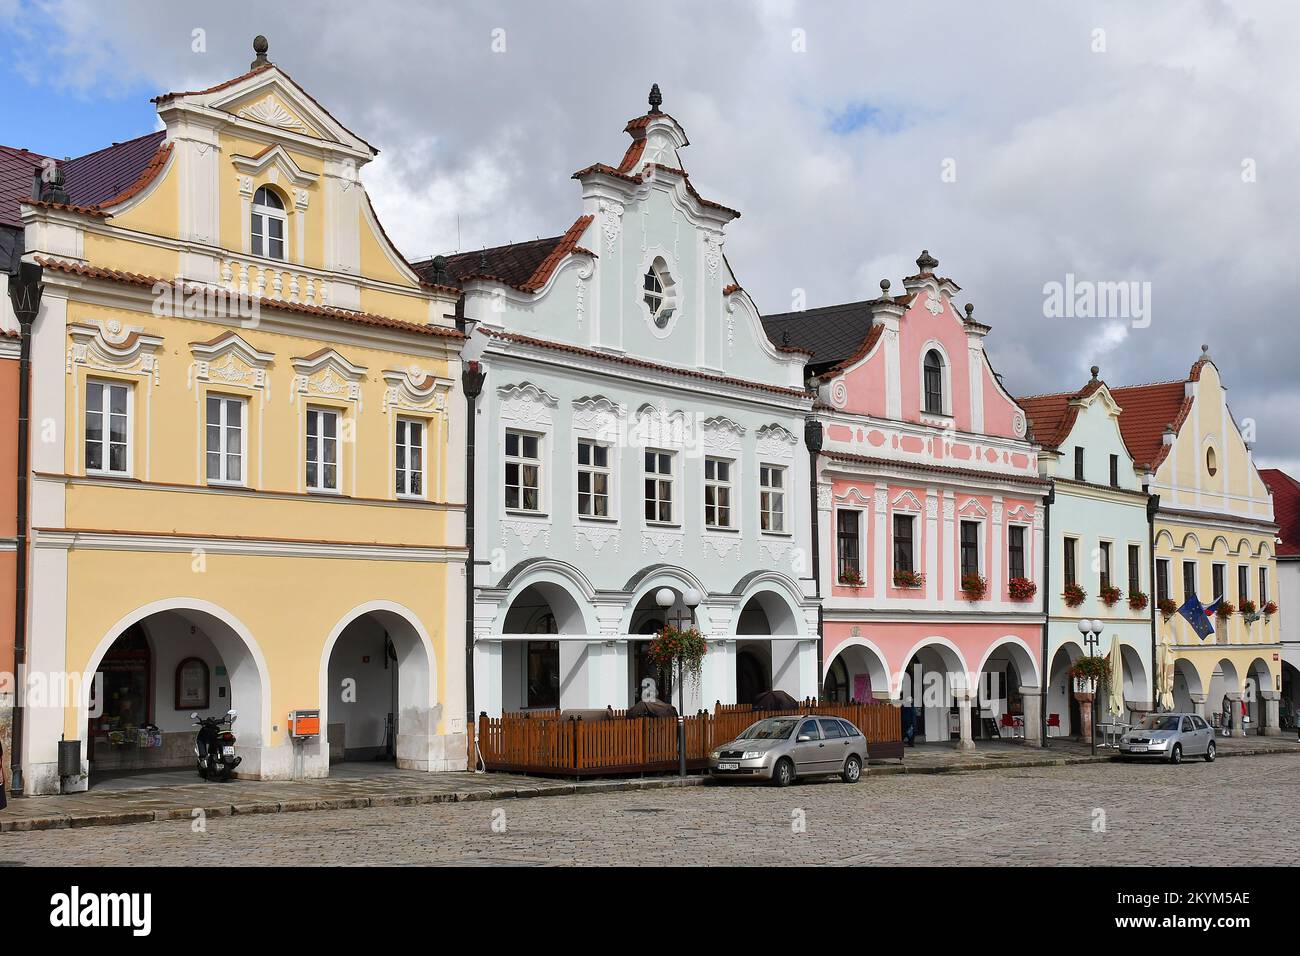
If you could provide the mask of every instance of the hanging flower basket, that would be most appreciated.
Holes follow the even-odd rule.
[[[689,673],[698,682],[702,666],[702,662],[707,650],[707,642],[698,630],[694,627],[683,630],[671,625],[666,625],[651,641],[647,650],[647,657],[659,668],[670,668],[680,664],[684,673]]]
[[[1087,596],[1087,592],[1082,587],[1076,583],[1071,583],[1066,585],[1063,592],[1063,596],[1066,604],[1070,607],[1077,607],[1083,603]]]
[[[1216,610],[1216,616],[1221,619],[1226,619],[1232,616],[1237,610],[1236,606],[1231,602],[1226,600],[1221,602]]]
[[[1178,608],[1177,602],[1170,598],[1164,598],[1159,601],[1157,606],[1160,612],[1167,621],[1170,618],[1177,612]]]
[[[893,583],[896,588],[919,588],[924,585],[925,577],[923,572],[900,570],[893,573]]]
[[[863,585],[863,580],[860,573],[857,569],[849,567],[842,570],[839,575],[839,584],[854,588],[859,588]]]
[[[1077,659],[1070,668],[1070,674],[1077,681],[1086,681],[1100,687],[1107,682],[1109,678],[1110,664],[1108,658],[1101,656],[1084,656]]]
[[[1103,603],[1108,607],[1113,607],[1119,600],[1122,594],[1119,587],[1112,585],[1108,585],[1100,588],[1099,595]]]
[[[1144,592],[1137,590],[1131,590],[1128,595],[1128,604],[1131,609],[1135,611],[1144,611],[1147,607],[1149,602],[1149,598]]]
[[[1266,616],[1271,616],[1277,613],[1278,609],[1277,603],[1273,601],[1266,602],[1262,609],[1262,613]]]
[[[1025,577],[1017,576],[1011,578],[1008,583],[1010,597],[1016,601],[1029,601],[1034,597],[1037,591],[1037,584]]]
[[[1241,602],[1239,609],[1240,613],[1244,616],[1255,615],[1257,608],[1257,604],[1252,600],[1246,599]]]
[[[987,592],[987,580],[977,573],[967,573],[961,577],[961,589],[965,598],[970,601],[977,601],[983,599]]]

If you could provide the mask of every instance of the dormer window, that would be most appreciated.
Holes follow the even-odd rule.
[[[943,359],[937,350],[931,349],[924,357],[924,408],[926,413],[940,415],[944,414],[943,375]]]
[[[667,271],[667,266],[662,258],[656,258],[645,273],[643,299],[656,326],[661,329],[666,328],[672,317],[674,310],[673,282]]]
[[[254,195],[251,216],[251,251],[252,255],[281,260],[286,258],[285,253],[286,215],[284,205],[278,194],[266,187],[260,187]]]

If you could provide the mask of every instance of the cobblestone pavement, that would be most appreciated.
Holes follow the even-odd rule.
[[[730,785],[632,792],[582,793],[561,797],[206,818],[204,833],[185,820],[140,825],[0,833],[0,863],[13,865],[426,864],[500,865],[611,864],[953,864],[1278,865],[1300,865],[1300,846],[1291,838],[1300,808],[1300,753],[1184,765],[1104,763],[992,770],[976,773],[880,775],[851,786],[836,782],[804,783],[788,789]]]

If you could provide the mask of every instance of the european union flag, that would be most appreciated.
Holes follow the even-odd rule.
[[[1211,616],[1222,601],[1222,597],[1218,598],[1208,607],[1201,604],[1195,593],[1191,593],[1178,611],[1188,622],[1200,639],[1204,640],[1216,631],[1211,622]]]

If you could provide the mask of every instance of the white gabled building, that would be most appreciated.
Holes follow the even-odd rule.
[[[698,195],[679,158],[687,139],[679,123],[660,109],[657,86],[648,113],[626,124],[631,143],[618,166],[596,164],[573,174],[582,187],[582,213],[562,236],[432,259],[416,265],[426,278],[463,287],[463,317],[475,326],[486,378],[476,408],[476,595],[473,614],[475,710],[493,715],[531,709],[627,708],[646,676],[656,677],[661,697],[670,689],[642,656],[648,640],[665,620],[685,618],[684,597],[701,592],[696,621],[709,642],[699,686],[687,680],[686,710],[751,699],[759,690],[781,689],[799,698],[817,695],[818,604],[810,561],[813,554],[808,453],[803,433],[813,400],[803,386],[804,353],[774,347],[724,255],[725,227],[740,214]],[[665,612],[655,597],[670,588],[676,604]]]

